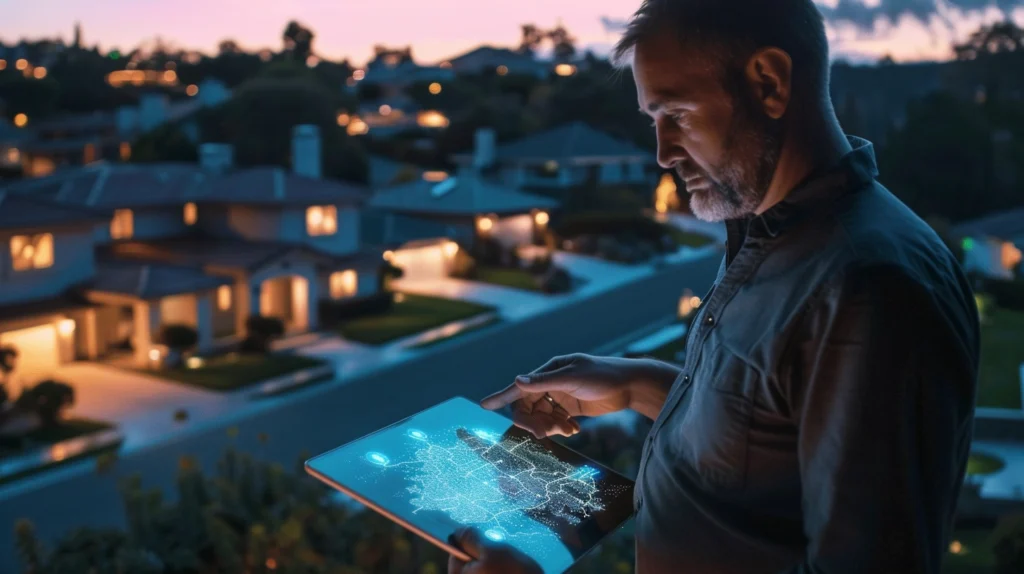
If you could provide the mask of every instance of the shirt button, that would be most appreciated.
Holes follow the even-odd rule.
[[[688,383],[690,379],[690,376],[688,375],[684,375],[683,380],[684,383]]]
[[[710,326],[712,326],[715,324],[715,320],[713,316],[709,314],[706,319],[706,323]]]

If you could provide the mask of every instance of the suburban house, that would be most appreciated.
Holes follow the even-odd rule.
[[[499,181],[508,186],[547,192],[557,196],[559,192],[573,187],[587,185],[641,185],[653,189],[660,174],[653,154],[629,142],[619,140],[582,122],[572,122],[495,147],[491,155],[484,158],[484,167],[497,173]],[[475,154],[457,154],[452,159],[461,167],[475,162]],[[493,140],[493,132],[486,132],[485,137]]]
[[[380,88],[383,97],[397,96],[405,86],[421,82],[441,82],[453,79],[455,75],[451,67],[437,66],[423,66],[414,61],[410,46],[398,50],[376,45],[374,58],[368,63],[365,69],[356,71],[347,83],[349,90],[355,90],[361,85],[372,85]]]
[[[543,79],[550,77],[555,64],[535,59],[533,55],[516,51],[510,49],[484,45],[459,55],[450,58],[441,65],[450,67],[457,75],[475,75],[487,73],[492,73],[500,75],[528,75]]]
[[[1022,261],[1022,249],[1024,249],[1024,208],[1017,208],[993,214],[957,225],[953,230],[953,234],[962,242],[965,270],[977,272],[987,277],[1002,279],[1013,279],[1016,273],[1024,272]]]
[[[474,167],[464,167],[451,177],[441,172],[425,172],[419,179],[378,190],[368,202],[371,211],[381,215],[376,221],[377,243],[390,247],[390,262],[403,269],[405,279],[429,278],[445,276],[459,245],[470,246],[478,237],[492,237],[507,248],[531,244],[537,231],[547,226],[551,211],[558,207],[558,201],[547,197],[526,193],[488,179],[481,174],[478,166],[483,165],[492,152],[493,138],[488,130],[477,133],[477,160]]]
[[[371,131],[377,137],[385,137],[413,130],[432,131],[448,127],[450,121],[441,111],[424,109],[408,96],[404,94],[397,94],[361,104],[354,115],[344,114],[339,115],[339,124],[347,126],[349,135],[361,135]]]
[[[291,333],[317,330],[321,301],[354,301],[379,292],[383,254],[361,248],[358,214],[368,195],[362,187],[320,179],[319,136],[314,126],[296,126],[293,139],[294,171],[273,167],[232,169],[230,146],[205,143],[200,164],[121,165],[100,163],[44,178],[20,181],[0,191],[0,241],[8,247],[0,251],[0,343],[13,345],[31,358],[19,364],[51,366],[74,359],[125,360],[144,365],[163,356],[156,337],[168,323],[194,326],[199,336],[198,352],[207,352],[245,335],[246,319],[252,315],[279,317]]]

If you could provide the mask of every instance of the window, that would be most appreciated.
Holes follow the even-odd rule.
[[[324,206],[312,206],[306,209],[306,219],[307,231],[310,236],[332,235],[337,232],[337,211],[336,206],[330,205]]]
[[[231,308],[232,300],[232,290],[230,285],[222,285],[217,290],[217,298],[216,296],[218,310],[225,311],[229,310]]]
[[[195,203],[190,202],[185,204],[183,212],[183,217],[185,224],[190,226],[195,224],[197,220],[197,207]]]
[[[115,211],[110,227],[110,232],[111,238],[116,240],[121,239],[130,239],[133,235],[133,212],[129,209],[119,209]]]
[[[353,269],[332,273],[330,277],[330,294],[333,299],[339,299],[356,295],[357,289],[357,274]]]
[[[13,269],[17,271],[46,268],[53,265],[53,235],[48,233],[29,236],[24,235],[13,236],[10,241],[10,249]]]

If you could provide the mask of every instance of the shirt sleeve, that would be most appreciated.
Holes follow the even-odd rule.
[[[955,312],[943,307],[942,296],[892,269],[876,268],[848,272],[835,279],[808,310],[794,345],[795,356],[789,391],[790,404],[799,429],[798,447],[807,548],[805,562],[786,571],[790,574],[861,573],[938,574],[952,526],[952,518],[964,474],[971,433],[976,372],[976,339]],[[963,319],[963,304],[954,304]]]

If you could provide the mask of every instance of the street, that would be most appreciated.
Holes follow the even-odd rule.
[[[128,454],[106,473],[68,473],[64,480],[45,482],[0,503],[0,525],[10,530],[18,518],[31,519],[43,540],[51,540],[78,526],[124,526],[118,480],[138,473],[146,487],[173,488],[179,457],[194,456],[204,469],[211,469],[227,446],[293,467],[301,453],[317,454],[458,394],[474,401],[510,383],[515,375],[535,368],[554,355],[591,350],[672,314],[684,288],[702,294],[709,288],[721,258],[717,253],[696,260],[666,267],[660,273],[522,321],[501,324],[436,347],[427,353],[351,380],[337,381],[307,389],[272,409],[263,410],[240,421],[227,420],[221,425],[184,434],[176,441]],[[17,571],[12,531],[0,538],[0,572]],[[230,438],[225,428],[237,426],[239,435]]]

